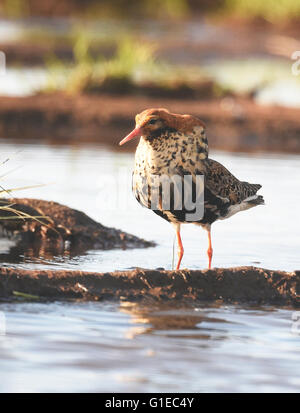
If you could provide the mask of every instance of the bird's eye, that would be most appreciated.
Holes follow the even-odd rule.
[[[157,119],[156,119],[152,118],[154,119],[149,120],[148,124],[151,125],[155,124],[157,121]]]

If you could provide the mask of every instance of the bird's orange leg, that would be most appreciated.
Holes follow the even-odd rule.
[[[211,232],[209,228],[208,233],[208,248],[207,252],[208,258],[208,268],[211,269],[211,264],[213,253],[211,237]]]
[[[180,267],[181,262],[184,252],[184,250],[180,234],[180,229],[177,229],[176,232],[177,237],[178,251],[178,260],[176,269],[177,271]]]

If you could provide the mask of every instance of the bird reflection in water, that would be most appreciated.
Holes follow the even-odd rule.
[[[217,339],[222,339],[226,338],[226,329],[222,328],[215,329],[213,325],[215,323],[221,324],[226,323],[226,320],[207,315],[209,314],[208,307],[203,311],[198,308],[176,307],[164,304],[153,306],[147,306],[127,301],[123,301],[120,306],[120,311],[131,315],[131,321],[133,325],[126,333],[126,338],[134,338],[138,335],[143,334],[158,334],[162,336],[177,338],[187,338],[205,340]],[[218,332],[217,336],[214,332]]]

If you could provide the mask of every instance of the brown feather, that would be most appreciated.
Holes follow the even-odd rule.
[[[229,199],[231,204],[233,205],[241,202],[247,198],[255,195],[257,191],[262,187],[258,184],[252,184],[238,180],[230,171],[226,169],[223,165],[216,161],[208,158],[206,162],[207,162],[206,177],[206,186],[215,194]]]
[[[263,198],[255,195],[261,185],[240,181],[220,163],[208,158],[208,145],[205,133],[205,124],[195,116],[172,114],[164,108],[146,110],[136,116],[136,126],[143,132],[136,152],[133,190],[138,201],[143,205],[149,208],[149,187],[151,187],[151,176],[156,175],[179,176],[190,175],[194,177],[200,174],[204,175],[205,181],[204,198],[204,214],[203,219],[194,223],[208,227],[216,220],[226,218],[239,211],[263,203]],[[160,202],[160,211],[154,211],[168,221],[176,223],[185,221],[185,211],[179,211],[175,208],[171,211],[163,211]],[[248,197],[253,197],[249,203]],[[155,118],[155,123],[150,121]]]
[[[167,109],[160,108],[158,109],[148,109],[142,112],[136,116],[136,124],[143,127],[148,122],[151,117],[158,117],[165,121],[166,125],[170,128],[176,129],[178,131],[183,133],[187,133],[191,132],[195,126],[200,126],[205,128],[205,124],[199,119],[193,116],[189,115],[183,115],[170,113]]]

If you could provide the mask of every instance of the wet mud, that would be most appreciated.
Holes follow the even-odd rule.
[[[33,249],[37,256],[43,250],[51,251],[52,255],[61,255],[67,252],[72,256],[81,254],[90,249],[101,249],[105,250],[119,248],[123,249],[132,248],[146,248],[154,245],[154,243],[141,239],[135,236],[114,228],[107,227],[95,221],[82,212],[68,207],[55,202],[35,199],[23,198],[0,199],[0,206],[10,206],[16,211],[9,211],[1,209],[0,213],[1,219],[0,223],[2,232],[2,236],[8,237],[16,242],[15,250],[25,250]]]
[[[60,270],[56,271],[46,270],[28,270],[13,268],[0,268],[0,299],[23,298],[28,294],[30,299],[45,300],[65,300],[69,299],[92,300],[115,300],[154,303],[163,302],[168,303],[195,304],[203,302],[258,304],[267,304],[299,307],[300,279],[300,271],[290,272],[276,271],[253,267],[238,267],[234,268],[214,268],[210,270],[187,270],[173,271],[142,269],[104,273],[95,273],[79,271]]]
[[[29,97],[0,97],[0,136],[17,140],[42,140],[48,143],[78,144],[97,143],[109,145],[118,149],[118,143],[134,126],[134,115],[147,108],[156,107],[164,107],[175,113],[187,113],[197,116],[205,122],[207,127],[207,134],[210,148],[231,151],[259,152],[263,151],[293,153],[300,153],[300,124],[299,109],[287,108],[277,106],[257,105],[251,99],[231,97],[198,101],[194,99],[174,99],[154,97],[117,95],[113,96],[108,94],[71,96],[64,94],[43,94]],[[136,142],[129,143],[124,150],[134,150]]]

